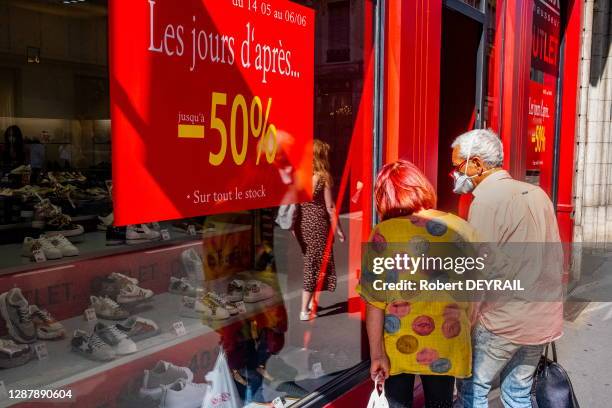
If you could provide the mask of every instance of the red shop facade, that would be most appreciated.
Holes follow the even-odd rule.
[[[381,76],[366,77],[374,96],[374,118],[365,117],[364,130],[375,128],[373,146],[380,146],[380,153],[373,155],[374,166],[401,158],[415,162],[437,187],[440,208],[466,217],[472,197],[454,195],[448,174],[451,170],[450,146],[455,137],[466,131],[477,128],[489,128],[500,134],[505,150],[504,166],[514,178],[539,185],[549,194],[555,206],[562,240],[567,243],[572,241],[573,184],[575,139],[581,20],[581,3],[574,0],[488,0],[400,1],[388,0],[377,4],[385,10],[377,19],[376,5],[372,6],[373,20],[385,29],[382,34],[374,34],[372,55],[379,57]],[[373,385],[369,380],[350,381],[352,389],[327,406],[332,407],[350,407],[357,400],[366,402]],[[363,236],[367,237],[369,230],[364,222]]]
[[[450,145],[456,136],[473,128],[491,128],[501,136],[505,150],[505,166],[515,178],[538,184],[553,198],[564,242],[572,241],[572,191],[581,15],[579,0],[314,0],[276,1],[284,7],[309,7],[314,17],[314,51],[313,136],[329,144],[333,194],[347,238],[345,243],[327,241],[335,250],[338,280],[337,292],[321,294],[322,313],[312,322],[299,321],[302,280],[301,253],[294,236],[274,225],[275,207],[177,220],[160,220],[146,229],[157,229],[155,242],[109,244],[109,234],[99,230],[116,208],[111,195],[113,171],[131,168],[130,159],[116,164],[110,147],[121,134],[111,127],[111,104],[118,104],[142,137],[159,137],[160,133],[132,108],[131,96],[146,99],[167,77],[158,73],[149,87],[112,99],[111,89],[122,91],[114,74],[109,46],[109,8],[121,6],[121,1],[93,0],[79,1],[9,0],[0,2],[0,131],[6,137],[0,148],[11,163],[4,162],[0,214],[0,294],[19,288],[28,302],[48,310],[66,329],[65,339],[44,343],[42,355],[18,366],[0,370],[0,406],[32,406],[117,407],[142,406],[139,396],[145,372],[163,361],[191,370],[194,383],[201,384],[212,370],[222,345],[226,350],[234,382],[239,386],[251,375],[259,385],[241,387],[243,402],[270,403],[279,396],[293,397],[295,407],[352,407],[365,404],[371,389],[362,302],[355,290],[360,274],[361,246],[376,221],[371,198],[374,177],[382,164],[404,157],[421,167],[438,190],[440,208],[466,216],[470,198],[452,194]],[[128,276],[150,291],[152,300],[133,313],[157,323],[161,333],[138,345],[138,352],[104,362],[88,361],[70,349],[72,333],[90,326],[86,312],[100,280],[106,281],[112,272]],[[218,279],[227,290],[226,279],[257,280],[271,286],[272,298],[246,305],[247,310],[218,324],[183,315],[185,301],[170,285],[190,276],[188,265],[204,273],[206,280]],[[38,237],[41,231],[32,227],[33,201],[31,190],[47,198],[82,228],[74,243],[81,252],[78,256],[40,262],[22,256],[24,237]],[[30,180],[29,172],[13,171],[33,164],[11,152],[9,128],[20,127],[29,153],[46,149],[44,172],[54,176],[59,192],[71,191],[73,200]],[[27,397],[6,401],[3,391],[42,388],[72,390],[72,401],[31,401]],[[146,12],[155,0],[134,0],[132,5]],[[125,43],[131,40],[128,28],[110,39]],[[175,165],[173,158],[159,155],[159,169]],[[205,1],[189,0],[203,17]],[[229,3],[261,6],[262,2],[236,0]],[[218,79],[219,91],[236,84]],[[138,80],[148,71],[133,70],[128,73]],[[0,318],[0,341],[9,335]],[[255,356],[263,356],[255,368],[248,366]],[[157,7],[174,3],[170,0],[157,0]]]

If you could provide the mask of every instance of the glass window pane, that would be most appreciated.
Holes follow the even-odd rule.
[[[0,187],[0,295],[17,309],[28,307],[35,324],[15,330],[0,329],[0,337],[19,341],[1,344],[35,356],[31,359],[14,359],[1,375],[7,390],[53,388],[69,389],[77,406],[145,406],[159,401],[163,384],[178,392],[194,382],[193,395],[205,389],[204,381],[218,382],[221,375],[241,406],[270,402],[279,396],[291,402],[305,397],[363,360],[361,308],[355,291],[360,265],[360,247],[370,214],[372,99],[372,33],[373,5],[371,1],[297,1],[316,11],[315,32],[314,137],[321,154],[316,158],[313,200],[297,204],[293,230],[281,229],[277,223],[278,207],[118,227],[113,224],[112,156],[109,82],[107,1],[63,2],[9,0],[0,4],[0,121],[2,164]],[[341,229],[333,232],[336,216]],[[131,41],[128,30],[121,41]],[[177,158],[168,157],[167,167]]]

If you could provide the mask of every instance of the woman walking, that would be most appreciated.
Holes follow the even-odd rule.
[[[430,278],[440,276],[438,271],[402,271],[393,270],[372,278],[367,275],[371,273],[364,270],[359,291],[367,302],[366,325],[370,347],[371,371],[372,380],[383,380],[390,408],[412,408],[415,375],[420,375],[428,408],[451,408],[455,378],[465,378],[471,374],[470,327],[467,304],[455,301],[451,296],[443,292],[433,294],[416,291],[374,291],[368,282],[384,277],[388,281]],[[384,166],[378,176],[375,188],[376,209],[382,221],[375,227],[371,237],[367,257],[371,252],[377,257],[393,257],[393,250],[407,253],[411,256],[445,256],[454,251],[465,251],[466,243],[476,241],[474,230],[464,221],[455,215],[435,210],[437,196],[432,185],[418,168],[408,161],[401,160]]]
[[[341,242],[344,242],[344,234],[339,223],[331,190],[333,183],[330,172],[329,157],[330,145],[315,138],[313,148],[313,201],[300,204],[297,216],[295,232],[304,257],[304,270],[302,300],[300,315],[300,320],[307,321],[315,315],[315,311],[311,310],[311,301],[316,290],[328,291],[333,292],[336,287],[336,276],[332,245],[327,245],[329,239],[333,240],[333,235],[336,231]]]

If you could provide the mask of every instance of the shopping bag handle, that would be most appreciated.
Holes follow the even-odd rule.
[[[384,387],[384,380],[380,382],[379,383],[378,376],[375,381],[375,385],[374,389],[371,394],[370,397],[367,407],[370,408],[374,408],[379,406],[378,402],[382,400],[382,401],[386,401],[386,399]],[[381,385],[381,389],[380,394],[378,388],[379,384]]]

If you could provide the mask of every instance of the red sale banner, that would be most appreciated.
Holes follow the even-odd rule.
[[[552,146],[554,131],[555,107],[555,85],[554,78],[552,78],[552,84],[542,84],[531,80],[529,84],[528,109],[528,120],[527,161],[526,165],[527,170],[540,170],[546,159],[552,151]]]
[[[312,194],[313,92],[314,86],[314,11],[286,0],[183,0],[179,3],[171,0],[111,0],[109,7],[110,64],[113,165],[113,194],[116,224],[122,225],[273,206],[307,200]]]
[[[560,11],[559,2],[555,0],[535,0],[533,6],[532,44],[531,51],[531,79],[529,83],[528,106],[528,119],[526,169],[533,172],[540,172],[544,166],[550,166],[552,161],[556,108],[555,103],[559,61]]]

